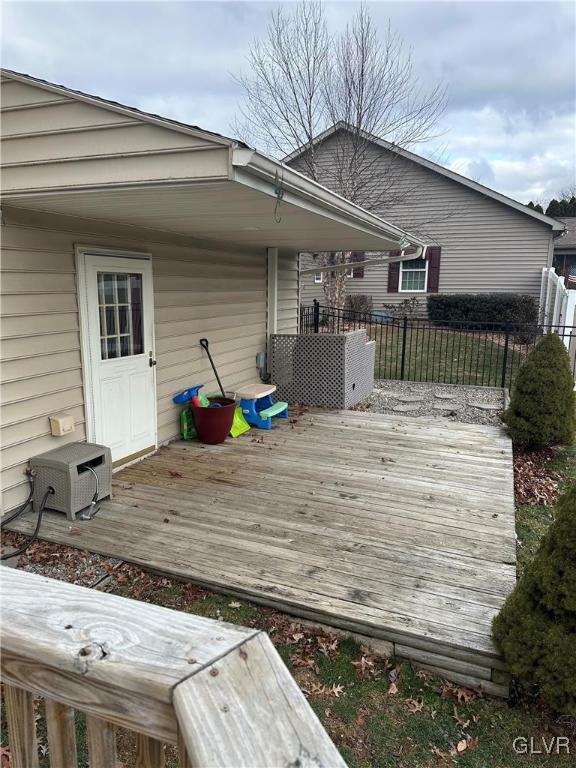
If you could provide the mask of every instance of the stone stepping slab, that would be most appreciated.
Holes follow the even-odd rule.
[[[424,403],[424,397],[425,396],[421,395],[400,394],[395,396],[398,401],[402,403]]]
[[[440,410],[458,410],[462,408],[462,403],[455,401],[445,401],[443,402],[433,403],[432,405],[433,409]]]
[[[405,413],[419,411],[421,407],[421,405],[417,403],[408,403],[404,404],[395,405],[392,409],[396,412]]]
[[[452,401],[457,396],[453,393],[435,392],[434,395],[437,398],[443,400],[450,400]]]
[[[500,404],[487,403],[478,401],[469,400],[468,405],[482,410],[489,411],[498,411],[502,410],[502,405]]]

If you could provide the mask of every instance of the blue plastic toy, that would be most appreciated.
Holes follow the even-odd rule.
[[[270,430],[272,427],[272,418],[276,417],[284,419],[288,419],[288,403],[281,401],[274,403],[272,396],[276,389],[276,385],[253,385],[237,393],[241,399],[240,406],[244,417],[249,424],[258,428]]]
[[[173,398],[173,402],[176,404],[187,404],[191,402],[194,397],[201,399],[205,396],[199,394],[200,389],[205,385],[202,384],[200,385],[195,385],[177,394]]]

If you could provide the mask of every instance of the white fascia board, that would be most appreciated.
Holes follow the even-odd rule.
[[[389,223],[331,191],[304,175],[274,160],[249,149],[235,148],[232,154],[233,180],[276,198],[277,186],[281,188],[284,201],[347,225],[372,236],[380,237],[397,245],[400,250],[411,246],[422,249],[426,244],[415,236]]]

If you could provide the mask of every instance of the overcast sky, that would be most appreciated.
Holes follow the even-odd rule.
[[[418,150],[434,158],[440,154],[448,166],[522,202],[549,199],[575,183],[576,148],[575,109],[575,5],[570,2],[416,2],[368,3],[374,19],[383,30],[388,20],[412,48],[416,69],[425,82],[445,81],[450,103],[442,124],[443,137]],[[2,65],[229,135],[240,94],[231,74],[244,69],[251,40],[263,35],[272,5],[262,2],[81,2],[20,2],[3,2]],[[330,26],[336,32],[352,17],[357,5],[344,2],[325,3]]]

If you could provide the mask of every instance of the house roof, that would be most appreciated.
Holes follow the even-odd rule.
[[[576,249],[576,217],[566,217],[559,220],[565,225],[565,231],[563,235],[554,242],[555,250]]]
[[[90,155],[90,164],[78,164],[78,155],[28,162],[20,160],[11,163],[8,151],[3,152],[3,200],[14,207],[148,227],[190,237],[238,245],[294,248],[298,250],[392,250],[413,247],[420,253],[426,242],[335,193],[301,173],[248,147],[245,143],[199,127],[179,122],[12,70],[1,69],[6,81],[16,81],[144,122],[209,140],[224,156],[207,168],[192,157],[178,154],[172,164],[162,155],[159,162],[140,158],[136,174],[132,165],[122,165],[126,151]],[[109,158],[115,159],[113,172],[98,163]],[[27,109],[39,105],[4,106],[4,110]],[[50,104],[59,105],[64,99],[55,98]],[[59,170],[46,174],[46,167]]]
[[[394,152],[403,157],[466,187],[535,219],[551,227],[553,231],[561,232],[564,228],[563,224],[558,220],[540,213],[504,195],[447,168],[367,132],[361,131],[363,138],[383,148]],[[349,125],[341,121],[316,136],[312,143],[319,144],[340,131],[353,132]],[[284,158],[283,162],[289,164],[307,151],[308,146],[304,145]]]
[[[55,83],[24,73],[19,72],[2,67],[1,73],[14,79],[32,84],[55,93],[61,93],[95,105],[103,107],[121,114],[128,114],[140,119],[157,124],[162,124],[169,128],[207,135],[224,144],[233,144],[240,147],[248,148],[248,145],[243,142],[206,129],[142,110],[121,103]]]

